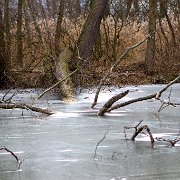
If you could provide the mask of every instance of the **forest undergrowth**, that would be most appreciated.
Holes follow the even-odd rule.
[[[175,43],[172,37],[172,33],[165,20],[160,27],[157,22],[156,41],[156,53],[154,65],[154,71],[153,75],[147,75],[145,72],[145,64],[144,64],[146,48],[146,42],[129,53],[117,66],[110,75],[105,84],[106,85],[113,85],[117,86],[147,84],[166,83],[175,78],[180,72],[180,32],[178,28],[179,26],[176,21],[172,21],[174,32],[176,36]],[[111,17],[109,17],[104,20],[102,20],[100,34],[95,46],[92,58],[82,66],[78,67],[79,71],[72,78],[76,87],[81,87],[86,88],[98,85],[101,79],[116,60],[128,48],[142,40],[148,33],[147,32],[148,25],[146,22],[142,23],[132,22],[117,22]],[[11,52],[13,52],[11,56],[11,70],[9,74],[10,84],[16,87],[26,88],[37,87],[47,87],[52,85],[57,81],[51,76],[44,75],[43,63],[46,62],[54,61],[54,42],[55,22],[48,20],[45,21],[41,20],[38,25],[41,29],[41,35],[44,41],[44,45],[39,39],[39,37],[33,24],[29,24],[29,30],[30,34],[24,29],[23,52],[24,53],[23,60],[23,67],[18,67],[15,60],[16,49],[12,42]],[[74,49],[82,28],[84,22],[83,18],[79,18],[79,20],[75,22],[68,19],[64,18],[62,23],[61,48],[69,47],[70,49]],[[49,71],[54,72],[54,67],[50,66]]]

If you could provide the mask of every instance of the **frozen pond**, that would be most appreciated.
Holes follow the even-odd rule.
[[[57,96],[48,94],[40,100],[35,100],[40,90],[29,89],[25,91],[19,90],[13,98],[13,102],[24,102],[29,104],[33,103],[35,106],[48,108],[58,112],[50,117],[20,109],[8,110],[4,110],[0,109],[0,147],[4,146],[11,150],[22,160],[21,169],[17,171],[17,164],[14,158],[10,154],[5,151],[0,151],[0,180],[83,180],[114,180],[145,179],[149,180],[156,179],[180,179],[180,143],[179,141],[173,149],[170,144],[163,142],[156,142],[154,148],[151,148],[149,139],[144,135],[139,135],[136,142],[125,141],[124,126],[136,125],[141,120],[143,120],[142,125],[146,124],[149,126],[154,137],[158,137],[175,139],[179,133],[180,129],[180,106],[174,107],[170,106],[164,109],[158,114],[157,112],[161,104],[157,101],[151,100],[135,103],[112,112],[103,117],[98,117],[96,112],[111,96],[121,91],[128,89],[131,91],[122,101],[154,93],[160,90],[163,85],[143,86],[119,88],[107,88],[100,94],[98,106],[93,111],[90,107],[94,97],[94,92],[91,90],[85,90],[77,96],[78,102],[71,104],[66,104],[59,100]],[[180,103],[180,84],[176,84],[172,86],[171,101]],[[99,145],[97,149],[97,156],[93,159],[97,143],[101,140],[107,131],[106,137]],[[168,99],[169,89],[163,94],[162,98]],[[6,91],[0,91],[0,98],[1,100]],[[128,130],[126,136],[131,137],[132,131]],[[8,95],[12,94],[17,91],[13,90]]]

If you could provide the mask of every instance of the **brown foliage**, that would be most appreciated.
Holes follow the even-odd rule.
[[[163,37],[159,25],[157,28],[156,41],[155,72],[154,76],[145,75],[145,67],[144,62],[145,56],[146,44],[144,44],[128,54],[128,55],[116,68],[106,82],[106,84],[116,85],[133,84],[162,83],[172,80],[179,73],[180,65],[179,59],[180,57],[180,41],[177,40],[177,46],[173,47],[171,43],[171,34],[165,19],[162,23],[168,41]],[[89,67],[84,69],[82,73],[76,74],[73,78],[76,85],[80,85],[83,87],[97,85],[103,76],[105,72],[109,69],[116,59],[121,56],[124,50],[143,39],[147,34],[147,24],[146,22],[139,24],[135,22],[130,22],[122,24],[122,22],[115,23],[114,18],[110,16],[101,22],[101,36],[100,41],[102,45],[97,48],[102,48],[97,51],[96,47],[93,51],[93,57]],[[38,35],[32,22],[29,24],[31,41],[28,41],[28,35],[24,30],[23,43],[23,67],[18,67],[15,62],[15,51],[14,47],[15,39],[12,38],[11,44],[12,54],[11,60],[12,68],[10,74],[10,78],[12,83],[16,81],[16,86],[27,87],[42,86],[42,78],[44,74],[43,61],[53,61],[54,49],[53,42],[49,40],[48,35],[48,31],[50,34],[51,40],[54,39],[55,29],[56,22],[50,18],[46,23],[42,20],[38,20],[38,25],[41,30],[41,33],[43,37],[46,49],[38,39]],[[67,18],[63,18],[62,27],[61,48],[67,47],[74,48],[81,31],[83,25],[85,21],[83,17],[78,17],[76,22]],[[179,37],[178,24],[174,20],[173,24],[175,34],[178,39]],[[48,82],[53,82],[53,80],[46,78],[47,85],[44,86],[49,86]],[[53,71],[53,67],[50,67],[49,71]],[[35,82],[30,80],[30,78],[37,80]],[[101,52],[101,57],[96,53]],[[22,77],[19,72],[22,72],[23,78]],[[14,31],[12,30],[12,35]]]

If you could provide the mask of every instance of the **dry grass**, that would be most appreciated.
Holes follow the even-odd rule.
[[[162,25],[168,39],[168,44],[165,40],[158,26],[156,42],[157,47],[156,51],[155,72],[155,76],[147,76],[144,71],[144,63],[146,47],[146,43],[145,43],[131,52],[129,54],[117,67],[107,82],[107,84],[117,85],[128,84],[133,84],[162,83],[170,80],[179,73],[180,65],[180,38],[180,33],[178,29],[178,25],[175,21],[173,24],[174,29],[177,39],[177,43],[176,47],[172,47],[171,40],[171,33],[165,20]],[[135,44],[144,38],[147,34],[147,23],[138,24],[134,22],[125,23],[122,28],[121,22],[116,23],[111,16],[104,21],[102,21],[101,28],[101,40],[99,48],[94,48],[94,58],[92,59],[90,67],[85,71],[76,75],[75,79],[79,79],[79,82],[75,82],[76,86],[79,85],[83,87],[92,86],[96,85],[115,61],[126,49],[126,48]],[[12,70],[11,77],[17,86],[26,87],[42,86],[42,78],[44,74],[43,62],[48,62],[51,60],[50,56],[54,56],[54,41],[55,27],[56,23],[52,20],[48,20],[47,22],[39,20],[38,25],[40,29],[44,44],[43,44],[32,22],[29,26],[30,35],[24,27],[23,43],[24,63],[23,67],[18,67],[16,61],[16,53],[15,38],[12,38]],[[63,27],[62,33],[61,44],[60,43],[61,48],[68,47],[74,48],[76,42],[80,34],[83,24],[86,21],[81,17],[76,21],[72,21],[66,18],[63,19],[62,27]],[[46,78],[46,81],[52,82]],[[17,73],[21,71],[23,73]]]

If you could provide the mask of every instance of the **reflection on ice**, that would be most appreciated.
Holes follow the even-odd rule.
[[[59,160],[54,160],[57,162],[76,162],[80,160],[77,159],[63,159]]]
[[[67,149],[58,151],[59,152],[71,152],[75,150],[72,149]]]
[[[0,174],[9,173],[16,173],[24,171],[22,169],[18,169],[18,170],[9,171],[5,171],[1,173],[0,171]]]
[[[123,113],[125,114],[121,113],[106,113],[106,116],[115,117],[126,116],[128,114]]]
[[[9,152],[0,152],[0,155],[11,155],[11,153]],[[16,154],[23,154],[25,152],[23,151],[19,151],[15,152],[12,153]]]
[[[53,118],[66,118],[75,117],[79,117],[80,115],[76,113],[70,113],[62,112],[58,112],[50,116]]]

